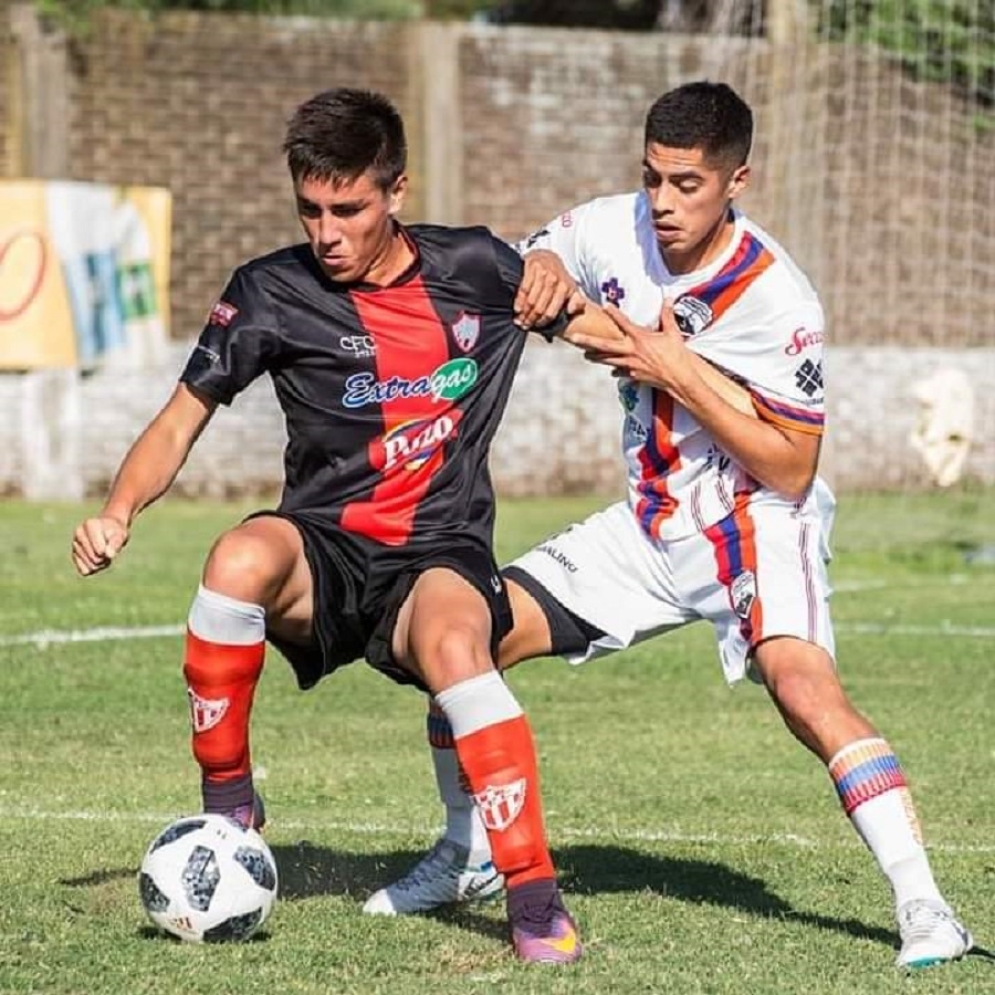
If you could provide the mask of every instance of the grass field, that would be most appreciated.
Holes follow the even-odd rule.
[[[72,573],[67,554],[71,529],[87,508],[7,502],[0,507],[0,992],[105,995],[428,993],[964,993],[995,992],[995,961],[980,955],[907,978],[892,966],[897,942],[887,885],[841,814],[825,771],[789,737],[760,688],[724,685],[710,632],[701,625],[578,670],[552,660],[523,665],[509,679],[533,721],[540,752],[549,831],[565,890],[589,947],[586,958],[570,969],[522,966],[509,953],[501,906],[406,920],[364,919],[362,899],[404,868],[433,840],[440,818],[423,733],[423,701],[357,664],[301,695],[282,659],[272,651],[257,695],[252,746],[270,819],[267,834],[281,872],[282,897],[262,934],[245,945],[201,947],[170,942],[147,927],[137,898],[136,870],[148,841],[168,820],[199,807],[197,771],[190,755],[178,635],[209,542],[248,507],[166,501],[141,519],[130,547],[112,571],[84,582]],[[995,735],[991,719],[995,674],[995,564],[970,552],[995,543],[995,493],[844,500],[838,519],[833,570],[840,664],[850,694],[893,742],[911,781],[939,882],[984,947],[995,944]],[[504,503],[498,526],[504,559],[595,504],[572,501]],[[63,641],[58,633],[99,628],[118,638]],[[125,631],[166,626],[160,637]]]

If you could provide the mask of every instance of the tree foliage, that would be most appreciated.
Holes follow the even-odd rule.
[[[905,69],[919,78],[951,83],[967,98],[987,107],[995,106],[995,3],[990,0],[833,0],[827,6],[819,5],[823,15],[820,33],[838,40],[856,40],[878,46],[896,54]]]

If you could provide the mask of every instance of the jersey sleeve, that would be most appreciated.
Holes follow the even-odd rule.
[[[220,403],[227,405],[254,380],[268,369],[279,350],[278,326],[273,305],[248,271],[239,268],[233,275],[220,298],[211,309],[206,323],[180,377],[180,381]]]
[[[572,208],[513,245],[516,251],[523,256],[532,249],[544,249],[554,252],[561,260],[584,294],[592,300],[599,300],[600,290],[592,276],[588,261],[588,253],[585,238],[594,208],[594,201]]]
[[[762,371],[750,379],[754,408],[761,419],[805,434],[822,435],[824,428],[825,394],[824,381],[824,317],[821,307],[814,301],[785,312],[772,322],[767,339],[770,343],[763,360]]]
[[[494,237],[494,249],[496,262],[503,286],[510,292],[510,302],[512,306],[524,271],[524,264],[521,254],[513,247]],[[539,334],[550,341],[564,331],[568,323],[566,312],[562,312],[551,324],[534,330]]]

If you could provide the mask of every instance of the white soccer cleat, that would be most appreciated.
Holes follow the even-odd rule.
[[[442,837],[423,858],[404,877],[374,893],[362,907],[365,914],[400,915],[426,912],[445,905],[480,901],[495,897],[503,891],[504,881],[490,860],[480,864],[469,864],[469,849]]]
[[[973,947],[973,939],[968,930],[960,923],[951,909],[940,901],[920,899],[906,902],[898,909],[897,916],[902,945],[897,961],[899,968],[918,969],[961,958]]]

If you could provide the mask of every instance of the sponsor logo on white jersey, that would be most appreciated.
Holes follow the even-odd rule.
[[[784,350],[785,354],[789,356],[795,356],[799,355],[806,349],[812,346],[824,343],[824,332],[815,330],[809,330],[803,327],[799,327],[793,332],[791,340]]]
[[[806,359],[796,372],[795,379],[798,388],[810,398],[824,389],[824,383],[822,369],[822,363],[813,363],[811,359]]]
[[[633,381],[627,380],[620,383],[618,387],[619,399],[624,410],[628,413],[632,412],[637,408],[639,397],[639,392],[638,385]]]
[[[524,777],[507,785],[497,786],[487,785],[484,790],[474,795],[474,800],[477,805],[486,829],[502,832],[511,826],[523,809],[526,797],[527,782]]]
[[[196,694],[193,689],[188,687],[187,691],[189,700],[192,728],[195,733],[203,733],[215,727],[224,717],[229,707],[230,702],[227,697],[220,699],[207,699]]]
[[[469,352],[476,343],[479,337],[481,320],[479,315],[473,315],[462,312],[458,319],[451,327],[452,334],[456,343],[462,351]]]
[[[617,305],[626,297],[626,290],[621,286],[617,277],[612,276],[610,279],[601,284],[601,290],[604,300],[612,304]]]

